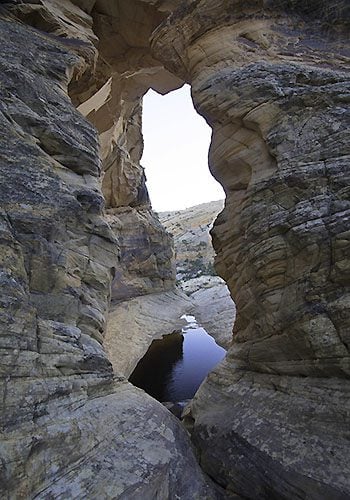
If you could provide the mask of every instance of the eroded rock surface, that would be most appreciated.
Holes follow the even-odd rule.
[[[160,223],[158,219],[149,207],[145,206],[139,208],[129,207],[121,207],[107,210],[107,219],[114,233],[118,235],[119,257],[119,265],[114,277],[112,285],[112,302],[122,301],[130,298],[152,293],[157,293],[173,289],[175,281],[175,265],[173,240]]]
[[[118,213],[114,222],[104,214],[104,208],[132,213],[138,225],[145,210],[152,219],[143,170],[138,163],[143,146],[140,133],[141,97],[151,87],[164,93],[181,85],[184,80],[191,83],[195,106],[213,128],[210,162],[212,173],[223,184],[228,199],[213,231],[218,267],[237,303],[238,315],[229,356],[202,386],[192,407],[194,439],[203,468],[228,490],[253,499],[287,498],[344,499],[350,496],[347,431],[349,423],[349,196],[347,113],[349,78],[346,70],[349,23],[347,2],[276,0],[192,0],[188,1],[86,0],[10,0],[0,3],[1,53],[0,117],[1,169],[1,401],[1,450],[0,488],[2,498],[116,497],[129,498],[216,498],[198,468],[183,431],[165,409],[115,376],[102,346],[114,276],[125,276],[136,268],[129,258],[120,261],[122,239],[118,243]],[[157,292],[168,267],[152,257],[152,245],[163,239],[157,229],[140,253],[147,276],[154,264]],[[125,245],[133,241],[126,222]]]
[[[193,286],[196,281],[195,291],[190,294],[197,321],[215,340],[221,346],[227,350],[232,342],[232,331],[236,315],[236,308],[231,296],[228,288],[221,278],[212,276],[214,277],[207,277],[197,278],[185,284],[185,288]]]
[[[227,358],[199,389],[192,405],[190,426],[194,417],[193,441],[200,451],[200,462],[203,468],[221,484],[249,498],[297,498],[324,499],[332,498],[344,500],[348,498],[349,476],[344,457],[348,455],[349,387],[331,378],[305,378],[258,373],[251,371],[239,371],[234,360]]]
[[[176,331],[180,331],[186,323],[180,316],[193,313],[193,302],[180,290],[171,290],[167,292],[149,294],[128,300],[111,306],[108,321],[107,329],[104,343],[107,353],[116,373],[129,377],[136,366],[137,362],[142,358],[153,340]]]
[[[176,270],[177,283],[193,302],[193,311],[199,324],[223,347],[227,349],[231,342],[236,309],[228,288],[223,280],[216,273],[214,267],[214,259],[215,255],[210,234],[214,221],[224,207],[224,200],[220,200],[198,205],[182,210],[158,213],[159,219],[174,239]]]
[[[216,498],[199,468],[186,435],[176,420],[159,404],[121,379],[116,379],[102,345],[113,278],[121,265],[118,235],[108,222],[103,210],[104,200],[101,189],[101,163],[96,130],[72,105],[67,93],[68,80],[78,70],[90,68],[92,43],[88,40],[67,39],[56,36],[65,33],[55,12],[49,13],[52,2],[22,3],[12,1],[8,8],[2,3],[0,24],[2,47],[1,55],[0,116],[1,169],[0,184],[1,210],[1,395],[0,498],[173,498],[179,497]],[[38,28],[47,28],[50,34],[25,25],[38,20]],[[54,4],[58,9],[74,7],[68,2]],[[22,23],[13,17],[20,12]],[[82,11],[76,22],[86,17]],[[92,21],[90,17],[87,30],[91,29]]]
[[[341,400],[347,401],[350,369],[349,348],[349,177],[348,103],[349,74],[346,70],[349,20],[346,3],[273,1],[269,2],[212,1],[200,0],[178,9],[153,35],[154,53],[164,61],[168,68],[192,83],[194,103],[213,128],[210,161],[212,173],[224,186],[227,197],[225,207],[215,224],[213,234],[219,272],[228,284],[238,306],[233,341],[226,364],[221,365],[202,387],[193,404],[194,426],[193,435],[201,454],[201,464],[224,485],[252,498],[347,498],[350,493],[348,466],[341,459],[347,447],[344,424],[349,422],[348,408],[338,406]]]
[[[220,200],[198,205],[182,210],[158,213],[159,219],[163,225],[174,238],[174,243],[176,255],[176,259],[177,281],[186,281],[204,275],[216,275],[213,267],[215,254],[209,232],[217,216],[224,209],[224,200]]]

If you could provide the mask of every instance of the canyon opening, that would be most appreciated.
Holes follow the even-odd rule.
[[[174,239],[177,292],[186,294],[188,298],[187,310],[182,311],[183,318],[188,310],[197,315],[207,309],[207,317],[213,317],[212,325],[216,322],[213,332],[226,345],[230,342],[233,323],[234,307],[224,283],[217,275],[214,269],[214,253],[209,232],[216,216],[223,207],[223,201],[212,201],[216,197],[225,196],[222,189],[208,172],[208,151],[210,143],[211,130],[194,110],[190,94],[190,87],[186,85],[180,89],[164,96],[151,91],[144,97],[142,119],[144,150],[141,163],[144,167],[152,206],[158,213],[159,219]],[[138,363],[129,380],[162,402],[183,405],[191,399],[210,370],[223,358],[226,351],[215,342],[201,326],[195,323],[190,327],[182,327],[178,333],[163,336],[163,340],[154,340],[146,354]],[[211,304],[214,297],[216,302],[214,311]],[[231,306],[233,313],[227,313]]]
[[[0,401],[0,497],[8,499],[90,499],[218,500],[223,498],[341,500],[350,498],[349,442],[350,408],[349,313],[350,309],[349,218],[349,2],[345,0],[113,0],[4,0],[0,6],[0,284]],[[152,207],[142,164],[142,102],[149,89],[164,95],[182,87],[190,84],[194,107],[210,126],[209,169],[225,190],[225,202],[190,201],[186,206]],[[176,419],[166,407],[127,381],[154,340],[183,328],[182,315],[193,316],[228,353],[205,378],[186,410],[185,420]],[[214,274],[207,238],[212,219],[216,219],[211,232],[216,253]],[[198,194],[202,176],[185,183],[191,198]],[[238,311],[231,339],[221,334],[232,330],[234,310],[230,297],[235,299]],[[172,165],[169,198],[181,165]],[[188,332],[177,338],[176,343],[185,344]],[[157,173],[160,179],[171,159]],[[187,119],[183,116],[181,128],[186,129]],[[161,117],[172,124],[171,114]]]
[[[208,154],[211,138],[211,130],[202,117],[195,111],[192,100],[190,86],[185,84],[179,89],[172,91],[164,96],[150,89],[143,98],[142,113],[142,126],[144,147],[141,164],[145,169],[148,189],[153,209],[157,212],[173,212],[216,200],[223,200],[225,196],[223,189],[210,173],[208,166]]]

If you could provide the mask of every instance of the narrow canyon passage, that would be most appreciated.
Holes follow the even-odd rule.
[[[230,343],[235,312],[235,306],[222,279],[217,276],[214,267],[214,252],[209,232],[218,213],[223,209],[224,201],[209,201],[214,197],[224,196],[222,188],[212,177],[208,169],[208,151],[210,143],[211,130],[194,110],[189,85],[185,86],[164,96],[151,90],[143,97],[142,114],[142,134],[137,139],[143,144],[143,154],[140,160],[144,172],[142,176],[149,195],[132,208],[108,209],[112,226],[115,215],[120,220],[118,230],[120,265],[128,271],[124,277],[119,269],[114,281],[111,307],[104,344],[116,372],[130,376],[132,370],[145,354],[153,339],[182,328],[181,316],[191,310],[220,344],[226,347]],[[127,126],[128,136],[135,133],[135,117]],[[200,337],[204,346],[207,340],[205,334]],[[199,358],[201,344],[197,344]],[[204,203],[193,206],[195,201]],[[164,282],[164,275],[168,276],[168,281]],[[150,221],[154,229],[150,231]],[[173,281],[169,280],[173,271]],[[138,156],[142,153],[140,146]],[[125,280],[126,287],[121,286]]]
[[[5,0],[0,3],[0,282],[0,378],[0,497],[8,499],[92,499],[217,500],[238,495],[251,500],[348,499],[350,495],[349,445],[350,393],[349,137],[348,0],[263,0]],[[224,188],[226,201],[173,210],[152,209],[143,165],[142,102],[148,90],[167,95],[189,84],[195,108],[212,128],[209,169]],[[192,399],[189,417],[191,436],[163,405],[127,381],[153,340],[182,327],[178,320],[184,313],[195,314],[198,321],[228,352],[210,374]],[[204,251],[208,228],[215,217],[213,236],[217,270],[230,289],[214,274]],[[185,182],[191,201],[202,190],[200,177]],[[182,163],[171,167],[171,186],[161,194],[170,200]],[[230,294],[236,299],[238,314],[231,337],[234,314]],[[176,269],[173,242],[166,229],[174,234],[178,261]],[[173,158],[161,160],[162,176]],[[157,120],[172,123],[170,112]],[[171,149],[181,149],[182,138]]]
[[[218,302],[215,309],[211,308],[207,297],[201,293],[205,288],[207,296],[214,286],[224,288],[224,284],[216,275],[214,268],[214,254],[211,239],[208,233],[215,219],[217,207],[223,207],[223,202],[210,201],[225,197],[221,187],[210,174],[208,168],[208,151],[210,143],[211,130],[202,118],[195,112],[190,93],[190,87],[186,85],[180,89],[163,96],[151,90],[143,97],[142,116],[142,130],[144,146],[141,164],[145,169],[147,187],[153,209],[158,213],[160,220],[174,238],[177,286],[191,297],[190,289],[197,291],[197,300],[193,301],[194,313],[205,308],[213,324],[218,323],[218,319],[230,305],[228,289],[222,301],[222,311]],[[226,351],[217,345],[212,337],[196,323],[193,328],[183,327],[179,333],[164,335],[162,340],[154,340],[145,355],[138,363],[129,380],[160,401],[179,402],[192,399],[200,384],[208,373],[224,356]],[[228,326],[221,323],[214,331],[220,331],[219,337],[231,339],[232,321]],[[200,297],[205,297],[204,303],[200,304]],[[212,208],[212,216],[206,212]],[[206,283],[206,288],[201,287],[202,283]],[[200,203],[208,203],[201,207]],[[230,303],[234,311],[234,303]]]

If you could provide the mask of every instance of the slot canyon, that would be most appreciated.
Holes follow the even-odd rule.
[[[3,0],[0,4],[1,51],[0,56],[0,244],[1,378],[0,499],[160,499],[345,500],[350,498],[350,346],[349,55],[350,9],[348,0]],[[190,84],[193,104],[212,129],[208,168],[225,190],[225,202],[211,230],[217,273],[225,280],[238,310],[232,333],[224,341],[227,354],[201,385],[181,422],[160,403],[127,381],[153,340],[178,329],[181,314],[194,312],[210,332],[219,312],[200,289],[197,302],[176,286],[174,242],[151,206],[142,165],[142,98],[151,89],[164,95],[186,84]]]

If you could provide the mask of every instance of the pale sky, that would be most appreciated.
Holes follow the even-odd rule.
[[[145,169],[148,189],[154,211],[178,210],[202,203],[225,198],[221,187],[210,174],[208,166],[208,152],[211,135],[211,130],[203,118],[198,115],[194,109],[190,94],[190,87],[186,85],[180,89],[163,96],[151,90],[144,96],[143,115],[144,151],[141,163]]]

